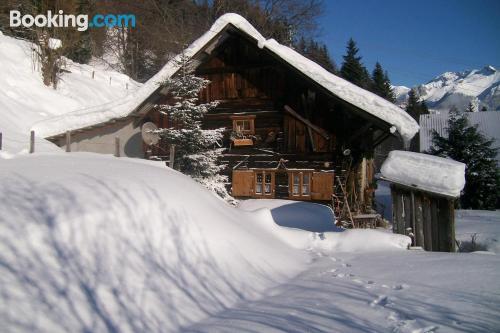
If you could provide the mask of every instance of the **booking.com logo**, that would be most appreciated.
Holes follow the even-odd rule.
[[[114,27],[118,26],[123,27],[136,27],[136,19],[134,14],[105,14],[107,15],[95,14],[89,22],[89,15],[83,14],[76,15],[70,14],[64,14],[63,10],[59,10],[58,14],[54,14],[49,10],[46,15],[40,14],[35,16],[27,14],[21,16],[21,12],[16,10],[10,10],[10,27],[17,27],[22,26],[28,28],[32,27],[34,25],[37,27],[76,27],[78,31],[85,31],[89,28]]]

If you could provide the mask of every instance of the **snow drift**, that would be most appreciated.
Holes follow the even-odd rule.
[[[423,190],[454,197],[458,197],[465,184],[465,164],[453,160],[425,154],[405,151],[391,151],[381,167],[381,172],[383,177],[388,180],[405,185],[417,187]]]
[[[0,294],[0,331],[70,332],[125,331],[159,332],[171,331],[222,310],[240,300],[257,297],[266,288],[301,271],[307,259],[307,253],[291,248],[268,231],[264,225],[273,224],[272,220],[256,222],[261,215],[232,208],[190,179],[160,164],[139,160],[117,159],[107,155],[74,154],[39,154],[0,161]]]

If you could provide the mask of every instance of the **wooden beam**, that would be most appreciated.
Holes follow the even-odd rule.
[[[353,142],[358,138],[360,137],[368,130],[373,126],[371,122],[369,122],[354,132],[350,137],[348,141],[348,145],[349,144]]]
[[[321,128],[313,124],[308,120],[303,117],[286,104],[284,107],[285,111],[291,115],[295,118],[303,123],[322,136],[327,140],[329,140],[330,136],[328,132]]]
[[[374,149],[376,147],[384,141],[390,136],[391,136],[390,132],[383,132],[382,134],[377,137],[374,141],[373,145]]]

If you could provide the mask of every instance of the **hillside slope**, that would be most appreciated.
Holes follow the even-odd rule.
[[[34,67],[31,55],[31,44],[25,41],[6,36],[0,32],[0,103],[0,130],[3,134],[3,149],[14,153],[26,150],[30,129],[34,123],[58,115],[119,100],[131,93],[140,85],[125,75],[117,72],[104,70],[99,67],[79,64],[67,59],[65,69],[57,90],[44,85],[40,74]],[[48,144],[42,144],[41,148],[52,150]]]

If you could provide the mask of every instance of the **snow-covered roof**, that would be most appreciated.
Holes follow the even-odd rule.
[[[355,85],[327,71],[319,65],[303,56],[289,47],[280,44],[273,39],[266,39],[245,19],[239,15],[230,13],[220,17],[207,32],[189,46],[184,52],[185,56],[192,57],[200,51],[215,37],[229,25],[233,26],[246,34],[256,41],[259,48],[266,49],[278,56],[309,78],[336,96],[393,126],[399,133],[404,140],[409,141],[419,130],[418,124],[402,109],[382,98]],[[36,125],[34,129],[41,135],[45,137],[55,136],[69,130],[73,130],[91,126],[118,118],[126,117],[142,105],[145,100],[159,88],[159,83],[174,74],[178,69],[178,61],[172,59],[161,70],[132,95],[120,102],[88,110],[74,112],[47,120]]]
[[[500,148],[500,112],[496,111],[485,111],[481,112],[467,112],[466,115],[471,125],[477,125],[480,132],[488,138],[494,139],[493,147]],[[432,145],[432,134],[433,130],[437,131],[442,136],[446,136],[448,135],[446,127],[448,126],[448,113],[442,113],[438,114],[428,114],[420,116],[420,124],[421,128],[420,133],[420,152],[428,151]],[[500,166],[500,153],[497,153],[497,161]]]
[[[458,197],[465,184],[465,164],[453,160],[426,154],[404,151],[391,151],[381,167],[381,173],[384,179],[396,183],[447,196],[454,197]]]

